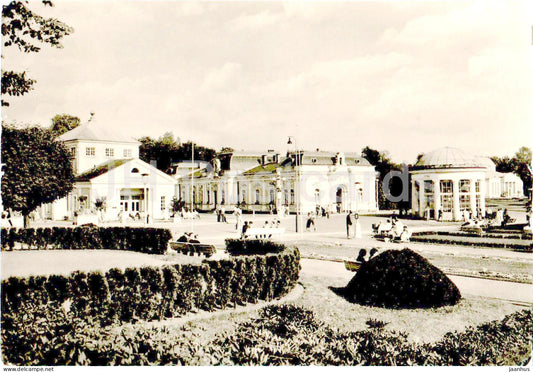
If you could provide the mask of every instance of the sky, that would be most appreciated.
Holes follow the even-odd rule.
[[[31,9],[44,16],[57,18],[74,28],[75,32],[64,39],[62,49],[44,46],[40,53],[24,54],[14,47],[2,48],[2,69],[24,70],[37,81],[34,90],[21,97],[9,97],[10,106],[1,111],[3,121],[48,126],[53,115],[65,113],[77,116],[85,123],[94,111],[96,121],[137,138],[143,136],[158,137],[170,131],[182,141],[189,140],[218,150],[225,146],[240,150],[293,149],[359,152],[365,145],[388,153],[395,162],[414,163],[418,154],[446,146],[457,147],[474,154],[489,156],[513,155],[520,146],[531,146],[533,127],[532,21],[533,7],[530,1],[401,1],[395,2],[353,1],[264,2],[116,1],[58,1],[53,8],[30,2]],[[295,144],[287,145],[287,136],[293,136]]]

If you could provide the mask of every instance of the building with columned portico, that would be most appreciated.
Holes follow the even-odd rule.
[[[486,182],[487,167],[478,158],[471,156],[458,148],[444,147],[423,155],[410,170],[412,191],[411,192],[412,210],[421,217],[437,219],[441,210],[443,220],[458,221],[464,218],[465,211],[468,211],[469,215],[474,217],[485,214]]]

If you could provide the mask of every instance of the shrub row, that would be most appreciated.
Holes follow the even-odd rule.
[[[420,344],[409,342],[405,333],[399,333],[379,327],[357,332],[342,332],[331,328],[316,320],[313,312],[293,305],[267,306],[258,317],[242,323],[232,332],[219,333],[207,343],[185,337],[181,332],[167,328],[140,328],[129,332],[111,333],[93,325],[73,320],[60,311],[50,311],[50,317],[56,319],[54,330],[27,320],[27,328],[22,329],[23,335],[36,341],[33,345],[17,344],[16,354],[12,339],[5,349],[4,360],[15,364],[52,365],[259,365],[457,365],[524,365],[531,351],[530,339],[532,330],[531,310],[526,310],[506,316],[503,320],[490,322],[462,332],[449,333],[435,343]],[[36,334],[48,341],[44,343]]]
[[[481,236],[477,233],[473,232],[461,231],[424,231],[420,232],[413,232],[411,236],[437,235],[442,236],[456,236],[463,237],[484,238],[507,239],[530,240],[532,239],[532,235],[528,233],[512,233],[508,231],[504,233],[498,233],[486,232]]]
[[[514,250],[528,253],[533,252],[533,243],[526,242],[519,244],[515,243],[503,242],[487,242],[478,237],[478,240],[471,240],[449,239],[437,237],[430,237],[422,235],[416,236],[411,236],[410,241],[413,242],[418,242],[438,244],[456,245],[473,246],[481,247],[513,249]]]
[[[299,250],[291,248],[277,254],[262,256],[250,256],[218,261],[206,260],[201,265],[177,265],[157,267],[128,268],[124,270],[113,269],[104,274],[97,272],[75,272],[68,276],[55,275],[24,278],[12,277],[2,283],[2,345],[4,354],[11,363],[27,363],[39,357],[36,351],[46,342],[40,339],[45,329],[52,335],[62,330],[64,325],[58,321],[57,309],[78,322],[86,322],[103,326],[143,320],[149,321],[180,316],[199,309],[210,311],[237,304],[255,303],[259,300],[268,300],[281,297],[290,291],[297,283],[300,267]]]
[[[35,249],[39,250],[52,249],[99,249],[128,250],[146,253],[161,254],[165,253],[168,243],[172,237],[169,229],[152,228],[106,227],[81,226],[72,228],[68,227],[36,228],[19,229],[13,228],[1,228],[1,242],[2,250],[13,250],[16,243],[20,243],[23,249]]]
[[[226,250],[229,254],[233,256],[242,255],[249,255],[274,253],[278,253],[284,250],[285,246],[281,244],[268,240],[250,239],[252,240],[238,239],[226,239],[225,242],[226,246]]]

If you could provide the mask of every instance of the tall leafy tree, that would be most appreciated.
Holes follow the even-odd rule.
[[[366,146],[362,151],[362,156],[369,161],[370,164],[374,166],[379,173],[378,194],[378,204],[380,209],[399,209],[400,212],[409,209],[409,202],[403,201],[395,203],[387,199],[383,187],[383,179],[390,171],[394,170],[398,171],[401,170],[401,165],[393,163],[386,151],[379,152],[381,151]],[[393,177],[390,182],[390,191],[393,196],[399,196],[402,192],[403,185],[400,179],[396,177]]]
[[[64,197],[72,190],[74,177],[69,152],[62,142],[55,140],[55,136],[50,130],[37,127],[28,127],[20,129],[10,125],[2,125],[1,151],[2,161],[5,165],[1,186],[1,194],[4,208],[9,208],[15,211],[20,211],[24,217],[24,227],[28,226],[29,214],[42,204],[49,203],[57,199]]]
[[[167,170],[173,162],[177,162],[185,160],[191,160],[193,142],[179,143],[174,137],[172,133],[168,132],[157,139],[153,139],[150,137],[143,137],[137,140],[141,141],[140,152],[140,158],[146,162],[156,161],[157,165],[157,168],[163,171]],[[210,161],[215,156],[216,152],[215,150],[202,146],[194,145],[194,159],[199,160]]]
[[[65,114],[59,114],[54,116],[51,120],[52,121],[51,130],[56,136],[60,136],[64,133],[73,129],[80,125],[80,118],[71,115]]]
[[[64,23],[54,18],[45,18],[35,13],[27,7],[28,1],[13,1],[2,7],[2,29],[3,47],[9,47],[14,46],[24,53],[35,53],[40,51],[42,45],[48,45],[62,49],[61,41],[63,37],[72,33],[73,29]],[[2,96],[1,106],[9,106],[9,104],[4,98],[5,95],[14,96],[19,96],[27,93],[32,90],[36,81],[28,77],[25,72],[6,71],[2,70],[1,92]],[[52,2],[45,0],[41,2],[46,6],[53,6]]]

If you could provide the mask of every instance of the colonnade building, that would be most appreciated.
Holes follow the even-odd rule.
[[[490,159],[472,156],[457,148],[445,147],[422,155],[410,170],[411,182],[411,204],[413,212],[423,217],[446,220],[463,220],[466,211],[470,217],[481,217],[485,215],[485,198],[490,197],[523,197],[521,180],[515,175],[496,172],[494,163]],[[502,180],[506,180],[502,185]]]

